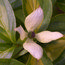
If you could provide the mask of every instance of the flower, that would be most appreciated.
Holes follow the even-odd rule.
[[[25,30],[21,27],[23,26],[20,26],[16,28],[15,27],[15,31],[19,32],[20,36],[20,39],[23,40],[27,37],[27,39],[23,45],[23,48],[29,52],[32,56],[39,60],[42,56],[43,54],[43,50],[41,46],[37,44],[33,41],[33,38],[36,38],[39,42],[46,43],[47,43],[60,38],[63,37],[63,36],[64,35],[59,32],[53,32],[47,31],[43,31],[39,33],[36,33],[35,35],[34,31],[42,22],[44,17],[42,8],[40,7],[38,8],[26,17],[25,22],[25,26],[28,32],[28,33],[24,31]]]

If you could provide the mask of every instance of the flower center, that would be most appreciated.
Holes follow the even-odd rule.
[[[34,38],[35,37],[35,33],[33,32],[29,32],[28,35],[29,38]]]

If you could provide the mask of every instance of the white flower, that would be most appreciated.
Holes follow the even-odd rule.
[[[39,33],[35,34],[34,31],[41,23],[42,22],[44,17],[43,14],[43,9],[42,11],[41,7],[40,7],[38,8],[29,15],[26,17],[25,22],[25,26],[28,32],[28,33],[24,31],[25,30],[21,27],[23,26],[20,26],[16,28],[15,27],[15,31],[18,31],[20,35],[20,39],[23,40],[27,37],[27,39],[23,45],[24,49],[28,51],[32,56],[39,60],[42,56],[43,54],[43,50],[40,45],[36,44],[33,40],[33,38],[36,38],[39,42],[46,43],[47,43],[60,38],[64,36],[59,32],[53,32],[47,31],[43,31]]]

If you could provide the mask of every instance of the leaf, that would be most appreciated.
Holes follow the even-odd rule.
[[[13,39],[15,42],[15,33],[13,29],[16,27],[16,22],[14,14],[11,6],[9,2],[7,1],[9,0],[0,0],[0,25],[7,33],[11,41],[13,42]],[[4,13],[3,14],[3,12],[4,12]]]
[[[3,42],[0,42],[0,51],[4,51],[10,48],[11,46],[12,48],[12,44]]]
[[[65,49],[62,54],[59,56],[61,57],[58,57],[54,62],[53,61],[54,65],[65,65]]]
[[[48,27],[48,30],[55,31],[65,31],[65,14],[60,14],[56,16],[52,18],[52,19]]]
[[[51,61],[47,56],[45,50],[43,53],[43,57],[39,60],[36,59],[30,55],[30,56],[26,65],[53,65]]]
[[[20,24],[19,25],[23,24],[21,23],[22,21],[24,24],[24,15],[22,9],[22,0],[9,0],[9,1],[11,4],[14,10],[14,11],[16,18],[17,19],[17,17],[20,21],[21,20],[21,22],[19,21],[18,21]],[[16,21],[17,21],[17,20],[16,20]]]
[[[9,0],[9,1],[14,9],[22,5],[22,0]]]
[[[11,43],[10,38],[9,40],[8,35],[6,31],[1,27],[0,28],[0,39],[8,43]]]
[[[11,58],[12,55],[14,50],[14,47],[12,47],[4,51],[0,51],[0,58],[4,58],[3,59],[7,58]]]
[[[65,0],[57,0],[57,5],[56,3],[57,7],[60,7],[58,8],[64,12],[65,12]]]
[[[0,65],[25,65],[23,63],[18,61],[14,59],[0,59]]]
[[[19,7],[14,10],[16,18],[19,18],[17,19],[22,20],[20,21],[24,23],[25,18],[22,10],[22,6]],[[18,20],[18,22],[19,22],[19,21]],[[21,24],[20,23],[20,25],[21,25]]]
[[[23,62],[25,65],[27,62],[29,57],[29,53],[27,53],[23,55],[17,58],[15,58],[21,62]],[[23,60],[22,61],[22,59],[23,59]]]
[[[22,50],[19,54],[18,56],[21,56],[27,53],[27,51],[26,50]]]
[[[51,42],[51,44],[47,45],[45,49],[47,54],[49,58],[53,61],[59,57],[64,50],[65,48],[65,40],[58,40],[54,42]]]
[[[5,43],[5,41],[1,39],[0,38],[0,43]]]
[[[10,43],[6,43],[4,40],[0,39],[0,51],[4,51],[10,48],[11,46],[12,48],[12,44]]]
[[[16,58],[23,55],[27,53],[27,51],[23,49],[23,44],[25,41],[26,40],[22,41],[20,40],[22,39],[18,39],[17,43],[16,41],[17,44],[14,51],[13,56],[15,58]],[[16,51],[17,51],[17,52],[16,53]]]
[[[46,30],[46,29],[48,26],[49,25],[52,14],[52,4],[51,0],[38,0],[43,10],[44,14],[44,19],[42,24],[39,30],[40,31]]]
[[[45,50],[43,50],[44,52],[43,51],[43,55],[42,59],[41,59],[44,65],[53,65],[53,64],[49,58],[48,57]]]
[[[21,47],[15,47],[12,57],[15,58],[20,57],[18,55],[23,48]]]
[[[22,0],[23,8],[23,10],[26,18],[27,14],[28,15],[39,6],[39,4],[37,0]]]
[[[57,0],[52,0],[52,3],[54,6]]]
[[[26,65],[44,65],[41,60],[37,60],[30,55],[28,61]]]

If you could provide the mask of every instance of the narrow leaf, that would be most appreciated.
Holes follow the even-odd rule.
[[[48,30],[55,31],[64,31],[65,29],[65,14],[60,14],[56,16],[55,16],[52,18],[50,23],[48,27]]]
[[[45,49],[49,58],[53,61],[59,57],[64,50],[65,48],[65,40],[57,40],[59,41],[51,42],[51,44],[47,45]]]
[[[44,65],[42,62],[42,60],[38,60],[34,58],[30,55],[28,61],[26,65]]]
[[[18,61],[14,59],[0,59],[0,65],[26,65],[24,64],[23,63]]]
[[[0,51],[0,58],[4,58],[3,59],[7,58],[11,58],[12,55],[14,50],[14,47],[12,47],[4,51]]]
[[[53,65],[52,61],[51,61],[47,55],[45,49],[43,53],[42,61],[44,65]]]

